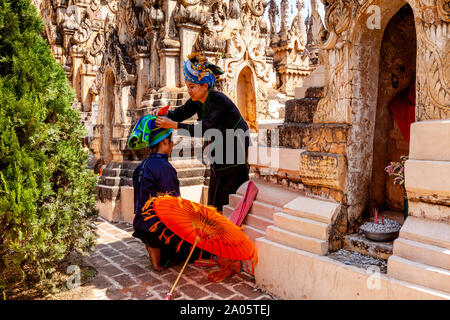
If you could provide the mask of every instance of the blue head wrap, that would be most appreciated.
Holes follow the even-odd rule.
[[[172,133],[172,129],[166,129],[157,127],[155,122],[156,116],[145,115],[139,119],[132,132],[128,140],[128,147],[133,150],[135,150],[153,146],[155,145],[167,137]]]
[[[216,76],[222,75],[224,73],[221,68],[213,64],[208,62],[206,58],[199,53],[194,53],[189,55],[187,60],[184,63],[184,72],[185,80],[198,84],[202,84],[206,83],[209,89],[212,88],[216,80]]]
[[[202,63],[193,64],[189,59],[184,62],[184,71],[185,81],[188,80],[194,83],[198,84],[202,84],[206,83],[210,89],[214,85],[215,81],[215,76],[212,71],[207,69],[203,69]]]

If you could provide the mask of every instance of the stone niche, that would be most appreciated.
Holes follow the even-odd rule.
[[[402,210],[404,193],[402,187],[393,183],[393,178],[384,173],[384,168],[392,161],[400,161],[400,156],[409,154],[409,143],[403,136],[395,119],[389,108],[389,104],[397,95],[408,91],[415,82],[416,66],[416,36],[413,13],[410,5],[405,5],[395,14],[385,29],[381,45],[380,56],[378,88],[378,96],[375,119],[375,127],[373,143],[372,179],[370,187],[370,205],[376,207],[392,210]]]

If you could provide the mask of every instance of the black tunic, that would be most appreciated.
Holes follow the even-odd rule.
[[[178,122],[185,120],[197,114],[199,123],[195,125],[182,123],[178,123],[178,128],[183,130],[178,130],[178,134],[182,135],[188,132],[190,136],[197,136],[200,134],[208,140],[208,129],[218,129],[222,135],[222,140],[211,139],[210,146],[211,174],[209,186],[208,204],[214,206],[221,212],[223,205],[228,204],[228,196],[236,192],[240,185],[249,179],[248,173],[249,171],[247,161],[248,147],[250,143],[248,126],[236,106],[225,94],[211,90],[209,93],[205,103],[189,100],[183,105],[168,113],[168,118]]]
[[[151,153],[135,170],[133,174],[134,200],[134,209],[135,217],[133,223],[134,232],[133,237],[137,238],[151,247],[161,249],[161,264],[164,265],[170,260],[184,260],[188,255],[191,246],[188,242],[183,242],[179,250],[177,248],[182,239],[176,235],[162,223],[160,219],[156,216],[147,220],[142,216],[142,209],[149,198],[157,196],[160,193],[167,193],[176,196],[180,196],[179,182],[176,171],[168,160],[168,154]],[[201,250],[196,249],[193,254],[191,260],[196,259],[200,256]],[[156,230],[152,232],[149,231],[150,227],[158,223]],[[204,251],[202,257],[206,258],[210,255]],[[165,238],[171,238],[167,244]]]

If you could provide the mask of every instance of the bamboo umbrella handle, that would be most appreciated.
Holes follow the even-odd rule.
[[[195,240],[191,250],[180,272],[178,276],[169,293],[167,294],[166,299],[166,300],[170,300],[173,292],[187,264],[190,259],[193,252],[196,246],[201,240],[199,236],[197,236]]]

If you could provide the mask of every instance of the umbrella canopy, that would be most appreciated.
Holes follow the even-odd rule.
[[[197,241],[198,247],[215,255],[233,260],[250,260],[253,268],[257,261],[257,252],[253,243],[241,229],[218,212],[215,207],[202,205],[179,197],[165,195],[163,196],[150,198],[147,202],[143,209],[143,214],[145,220],[157,215],[162,222],[168,228],[185,241],[193,244]]]

